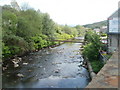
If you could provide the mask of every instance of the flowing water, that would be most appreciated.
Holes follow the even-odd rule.
[[[65,43],[61,45],[53,48],[48,48],[41,50],[37,52],[31,53],[28,55],[23,57],[23,61],[21,65],[19,67],[6,70],[3,74],[3,88],[85,88],[86,86],[89,82],[89,74],[87,70],[84,67],[80,66],[79,66],[81,61],[82,63],[83,59],[82,56],[80,54],[80,50],[79,50],[81,43]],[[19,77],[18,75],[19,73]]]

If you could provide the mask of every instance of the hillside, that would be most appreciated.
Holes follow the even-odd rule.
[[[95,22],[97,23],[83,25],[85,27],[93,29],[95,28],[99,28],[103,26],[106,26],[107,24],[107,20],[103,20],[105,21]]]

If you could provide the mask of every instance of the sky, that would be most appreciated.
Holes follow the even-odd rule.
[[[71,25],[81,25],[90,24],[96,22],[102,21],[105,20],[118,9],[118,4],[119,0],[15,0],[18,2],[19,6],[22,6],[24,2],[29,4],[32,7],[37,10],[40,9],[40,11],[44,13],[48,13],[53,21],[57,22],[55,23],[66,25],[64,24]],[[0,0],[0,5],[9,4],[10,4],[11,0]]]

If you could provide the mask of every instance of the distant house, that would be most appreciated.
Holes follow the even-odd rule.
[[[107,26],[103,26],[100,28],[100,32],[103,33],[107,33]]]
[[[112,52],[118,50],[118,48],[120,45],[120,22],[118,16],[119,18],[119,13],[120,9],[119,8],[116,12],[111,15],[108,19],[108,32],[107,30],[108,38],[108,52]]]
[[[103,26],[99,28],[95,28],[94,31],[99,35],[101,33],[107,33],[107,26]]]
[[[100,32],[100,29],[99,28],[95,28],[94,30],[99,36]]]

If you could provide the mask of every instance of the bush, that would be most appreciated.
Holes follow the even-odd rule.
[[[2,44],[2,57],[4,58],[11,57],[17,54],[20,54],[21,50],[22,51],[20,47],[16,46],[12,45],[14,46],[8,46],[3,43]]]
[[[95,60],[90,62],[93,70],[95,73],[98,73],[104,65],[100,60]]]
[[[99,53],[98,49],[95,48],[93,44],[94,43],[90,43],[84,46],[84,48],[83,53],[81,53],[91,61],[97,60],[98,58]]]
[[[8,57],[11,55],[10,48],[3,43],[2,44],[2,56],[3,58]]]
[[[20,54],[20,53],[22,50],[23,49],[17,46],[9,46],[11,54],[11,56],[18,54]]]
[[[100,51],[102,47],[102,43],[101,43],[99,35],[97,35],[97,34],[90,31],[91,32],[87,32],[85,36],[85,41],[86,39],[87,43],[84,47],[83,53],[82,54],[86,57],[84,58],[88,58],[89,62],[90,61],[92,68],[95,73],[98,73],[101,68],[102,68],[104,64],[99,60],[99,51]]]
[[[107,36],[107,34],[101,34],[102,38],[103,37]]]
[[[64,33],[60,34],[56,33],[55,36],[56,34],[56,39],[59,40],[65,40],[70,39],[74,37],[75,36]]]
[[[45,35],[38,35],[31,38],[33,40],[35,49],[40,49],[48,46],[52,44],[48,39],[49,38]]]

